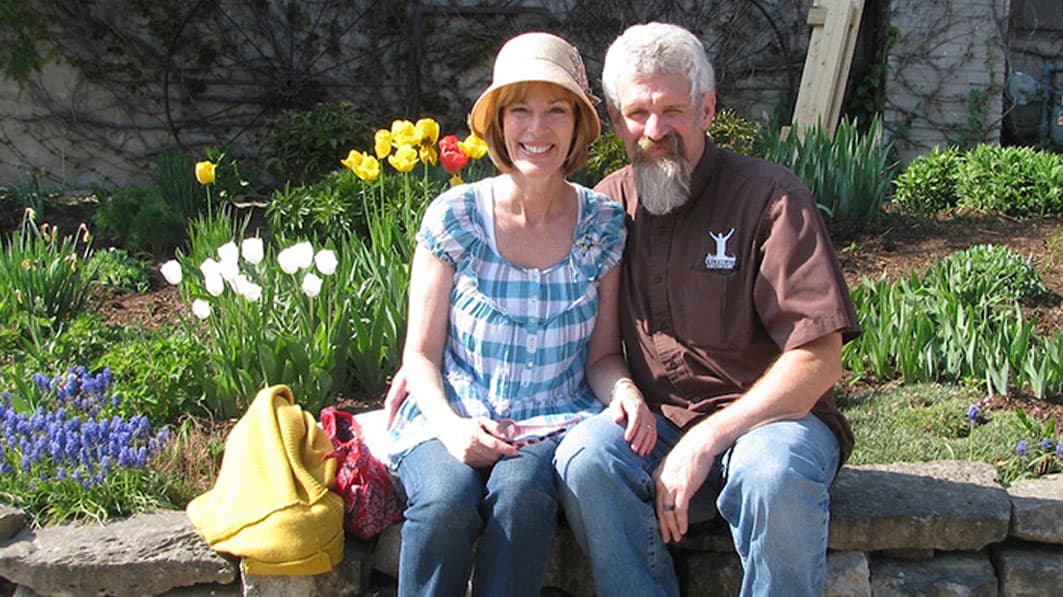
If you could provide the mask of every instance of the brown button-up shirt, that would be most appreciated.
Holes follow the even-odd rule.
[[[859,334],[858,319],[841,270],[815,202],[805,185],[784,167],[717,148],[710,143],[696,168],[692,180],[692,200],[669,215],[655,216],[640,207],[630,165],[604,179],[595,189],[623,203],[628,215],[628,236],[621,276],[620,324],[632,375],[650,405],[682,428],[740,397],[783,352],[837,331],[848,341]],[[843,462],[852,450],[852,431],[828,391],[812,409],[838,437]]]

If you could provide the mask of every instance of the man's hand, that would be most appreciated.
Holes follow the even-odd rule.
[[[690,503],[694,495],[707,479],[714,460],[714,455],[702,449],[710,444],[698,437],[700,431],[696,428],[682,437],[660,464],[653,475],[656,489],[655,507],[663,539],[666,543],[678,542],[688,530]]]
[[[501,438],[502,434],[497,422],[486,418],[475,419],[459,418],[455,423],[445,425],[443,429],[437,430],[437,435],[450,454],[460,461],[474,467],[484,467],[492,465],[503,457],[512,457],[518,454],[517,448]]]
[[[651,452],[657,440],[656,419],[633,383],[621,383],[608,406],[614,421],[618,424],[625,425],[624,437],[636,454],[640,456],[646,456]]]
[[[404,369],[400,368],[395,374],[384,401],[384,409],[386,412],[386,427],[390,429],[397,413],[402,404],[408,396],[406,380]]]

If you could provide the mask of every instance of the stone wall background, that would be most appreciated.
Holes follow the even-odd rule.
[[[346,100],[385,126],[394,118],[436,117],[445,132],[465,133],[464,115],[489,79],[493,54],[505,39],[518,32],[541,28],[559,33],[582,49],[595,90],[600,90],[600,61],[609,42],[628,25],[654,19],[680,23],[701,35],[718,70],[719,105],[760,120],[788,121],[795,99],[810,33],[805,19],[813,0],[488,0],[484,1],[254,0],[102,0],[70,4],[62,0],[27,0],[43,18],[39,51],[54,58],[23,80],[0,80],[0,186],[16,186],[36,177],[43,188],[117,187],[151,182],[154,159],[175,146],[200,155],[207,146],[229,146],[235,156],[255,161],[272,117],[284,109],[306,109],[322,101]],[[1038,76],[1043,62],[1063,62],[1063,9],[1056,0],[867,0],[847,104],[878,107],[905,160],[945,142],[996,141],[1023,110],[1009,112],[1002,91],[1009,69],[1017,68]],[[350,139],[339,145],[369,147],[369,139]]]

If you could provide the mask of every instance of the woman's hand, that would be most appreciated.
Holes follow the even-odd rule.
[[[399,410],[402,404],[408,398],[407,381],[404,368],[400,368],[395,374],[389,387],[384,403],[384,409],[386,413],[386,427],[390,429]]]
[[[646,456],[651,452],[657,440],[656,423],[656,418],[646,404],[640,392],[632,381],[625,379],[621,379],[614,385],[609,408],[615,422],[624,425],[626,420],[624,439],[628,442],[635,453],[640,456]]]
[[[495,421],[485,418],[470,419],[466,418],[457,418],[436,433],[438,437],[450,454],[463,463],[479,468],[492,465],[503,457],[515,457],[518,453],[517,448],[502,439],[502,433]]]

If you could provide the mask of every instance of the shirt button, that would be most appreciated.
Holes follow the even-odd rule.
[[[534,364],[534,361],[529,360],[526,366],[529,369],[533,368]],[[527,385],[527,381],[525,380],[523,384],[523,385]]]
[[[534,351],[536,349],[537,345],[537,337],[535,336],[530,336],[527,342],[527,346],[530,350]]]
[[[663,275],[658,275],[653,278],[653,282],[657,284],[658,284],[662,283],[663,279]]]

